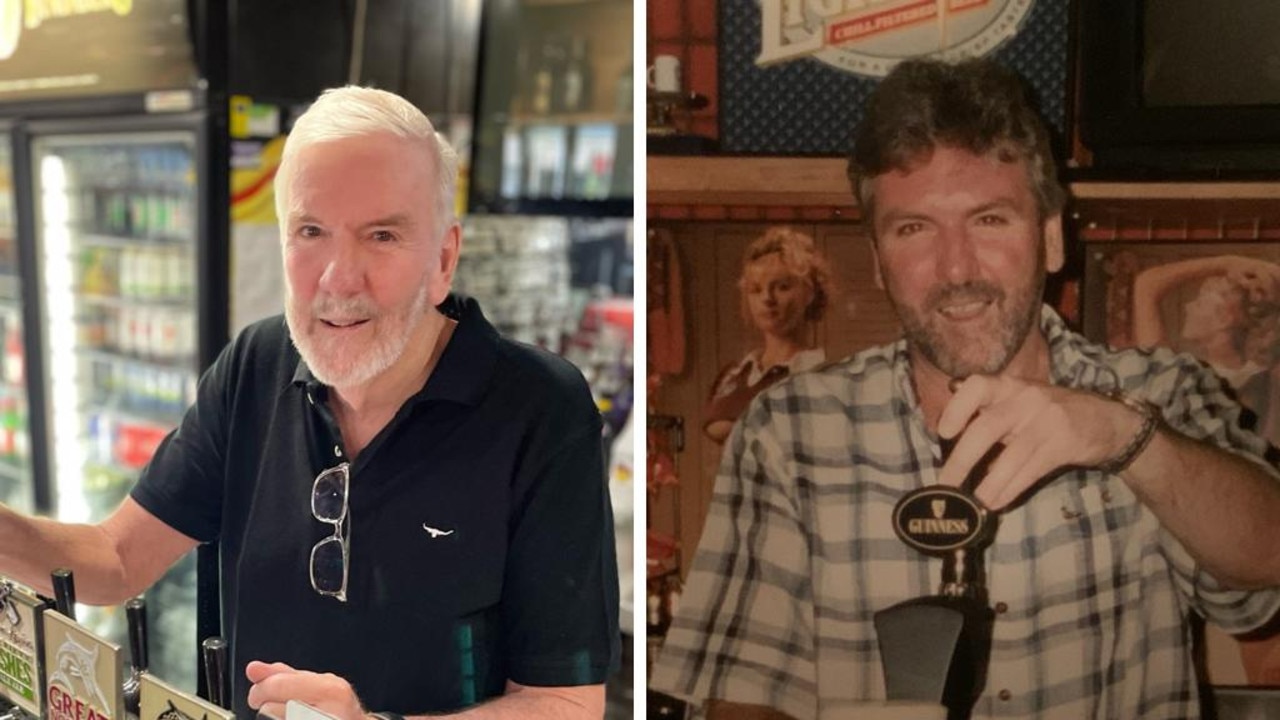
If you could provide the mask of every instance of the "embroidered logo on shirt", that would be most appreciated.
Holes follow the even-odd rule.
[[[448,530],[446,531],[431,527],[424,523],[422,527],[433,539],[436,538],[453,534],[455,530]]]

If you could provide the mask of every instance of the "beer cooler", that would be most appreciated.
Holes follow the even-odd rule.
[[[12,156],[9,133],[0,135],[0,501],[12,508],[28,513],[33,511],[35,498],[29,423],[30,410],[26,386],[25,348],[21,274],[19,263],[14,198]]]
[[[228,103],[225,74],[225,24],[213,3],[180,0],[136,0],[131,3],[25,3],[0,20],[0,258],[0,502],[70,522],[96,522],[111,513],[126,496],[163,437],[178,424],[200,375],[228,340]],[[196,553],[189,555],[147,592],[150,667],[157,676],[187,691],[198,688]],[[124,608],[79,606],[75,615],[90,630],[128,648]]]
[[[101,132],[105,119],[88,122],[81,131],[63,121],[31,124],[30,147],[36,274],[33,288],[40,311],[40,345],[46,405],[46,458],[56,518],[74,522],[98,522],[120,504],[167,433],[174,428],[193,399],[202,361],[197,349],[204,290],[197,268],[201,249],[198,200],[202,191],[197,165],[201,115],[118,119],[120,126],[157,125],[157,129]],[[196,647],[195,556],[187,556],[145,594],[153,615],[149,624],[152,665],[166,680],[194,688]],[[118,640],[125,638],[125,615],[120,608],[83,607],[78,614],[82,624],[101,635]]]

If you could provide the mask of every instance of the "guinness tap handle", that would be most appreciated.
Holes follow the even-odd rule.
[[[208,689],[209,701],[225,709],[230,709],[229,699],[229,676],[227,670],[227,643],[220,637],[212,637],[204,640],[202,644],[206,673],[206,682]]]
[[[75,621],[75,599],[74,580],[72,571],[67,568],[58,568],[52,571],[51,575],[55,598],[55,609],[63,615]]]

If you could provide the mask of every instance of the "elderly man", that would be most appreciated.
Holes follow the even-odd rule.
[[[735,431],[723,460],[702,541],[652,686],[707,705],[712,718],[855,718],[859,707],[886,696],[873,615],[904,600],[937,593],[941,561],[921,555],[896,539],[889,517],[904,493],[935,483],[957,486],[996,444],[1004,446],[976,488],[976,498],[1002,517],[984,562],[995,625],[985,687],[972,709],[973,717],[1192,718],[1200,712],[1187,623],[1194,612],[1234,633],[1260,627],[1280,609],[1280,481],[1263,460],[1265,443],[1240,425],[1241,409],[1215,375],[1185,355],[1104,348],[1077,335],[1041,300],[1046,274],[1063,266],[1063,202],[1045,132],[1016,77],[988,61],[904,61],[879,85],[857,134],[849,170],[873,241],[879,277],[900,318],[905,338],[783,383],[758,398]],[[939,440],[959,438],[944,462]]]
[[[197,402],[161,447],[122,507],[97,526],[72,526],[0,512],[0,570],[36,587],[47,587],[50,568],[72,567],[82,601],[116,603],[145,589],[176,559],[203,541],[220,544],[223,621],[236,674],[233,695],[238,715],[252,717],[252,708],[283,719],[285,701],[298,699],[344,720],[363,719],[367,708],[385,715],[454,712],[473,718],[601,717],[604,680],[617,661],[617,583],[609,503],[602,467],[601,422],[582,375],[558,357],[501,339],[473,301],[449,293],[462,237],[452,213],[457,157],[420,111],[390,92],[350,87],[325,92],[295,124],[275,180],[287,285],[286,315],[254,324],[228,346],[200,382]]]

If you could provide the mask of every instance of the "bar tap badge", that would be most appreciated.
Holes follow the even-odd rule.
[[[0,579],[0,695],[33,717],[41,717],[43,713],[43,694],[40,690],[37,629],[46,603],[31,592],[6,580]]]
[[[123,720],[123,672],[120,646],[107,642],[57,611],[49,610],[44,613],[44,655],[47,679],[48,720]]]
[[[141,704],[139,714],[139,720],[234,720],[234,713],[204,700],[181,691],[149,674],[143,674],[140,679]]]
[[[893,517],[893,529],[904,543],[925,554],[943,556],[950,552],[975,546],[983,540],[987,531],[989,513],[970,495],[960,490],[945,486],[928,486],[911,492],[901,498],[895,507]]]

